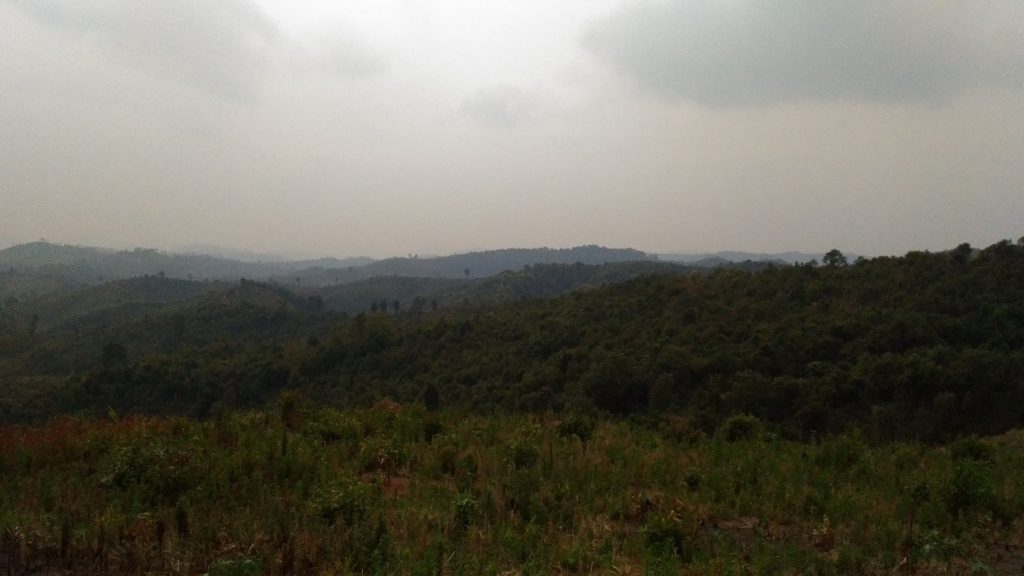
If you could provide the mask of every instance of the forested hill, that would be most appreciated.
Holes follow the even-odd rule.
[[[35,343],[16,337],[0,348],[11,368],[12,349],[39,362],[17,364],[0,391],[0,408],[10,418],[61,412],[133,411],[205,415],[218,405],[253,406],[273,399],[284,387],[296,388],[317,401],[341,405],[368,404],[386,396],[402,402],[420,402],[425,391],[436,390],[441,405],[484,411],[553,410],[600,410],[622,415],[671,410],[709,428],[733,413],[748,412],[776,425],[781,433],[800,437],[856,427],[877,438],[941,439],[963,433],[991,433],[1024,425],[1024,244],[1006,241],[976,252],[967,245],[945,253],[912,253],[896,258],[861,259],[849,265],[835,253],[822,265],[768,267],[758,271],[721,268],[705,274],[652,275],[547,300],[438,309],[402,309],[345,317],[324,311],[323,302],[289,295],[279,288],[250,284],[237,296],[209,296],[195,303],[183,303],[171,314],[157,314],[94,334],[79,346],[92,347],[91,360],[68,379],[32,374],[31,369],[44,363],[50,339],[39,335]]]
[[[507,271],[518,271],[527,266],[538,264],[582,264],[597,265],[609,263],[655,261],[652,257],[638,250],[609,248],[591,245],[562,249],[541,248],[529,249],[508,249],[474,252],[447,256],[422,258],[415,256],[385,259],[363,266],[344,269],[308,269],[297,275],[274,277],[278,282],[323,286],[386,276],[429,278],[465,279],[491,276]]]
[[[59,278],[62,286],[98,284],[107,281],[153,275],[184,279],[211,280],[267,279],[274,275],[283,275],[309,269],[344,268],[364,265],[373,261],[367,258],[336,259],[330,258],[300,261],[250,262],[199,254],[175,254],[152,249],[114,250],[91,247],[59,245],[42,242],[16,245],[0,251],[0,293],[20,295],[10,287],[18,283],[28,292],[32,288],[43,291],[54,286],[56,282],[41,282],[36,286],[31,285],[33,279]]]
[[[563,249],[506,249],[427,258],[411,257],[376,261],[366,258],[323,258],[311,260],[262,262],[243,261],[198,254],[173,254],[152,249],[116,250],[35,242],[0,250],[0,296],[21,296],[58,291],[70,287],[98,284],[108,281],[150,275],[199,280],[268,280],[295,286],[325,286],[383,276],[438,278],[480,278],[506,271],[517,271],[528,265],[567,263],[597,264],[653,260],[646,254],[636,250],[586,246]]]
[[[434,310],[469,305],[509,304],[526,300],[551,298],[576,290],[623,282],[642,275],[691,273],[699,270],[681,265],[652,261],[629,261],[593,265],[581,264],[544,264],[528,265],[517,271],[507,271],[481,278],[440,278],[383,276],[332,286],[312,288],[301,292],[321,298],[329,309],[352,313],[369,312],[375,309],[384,310],[384,301],[393,312]],[[764,265],[750,264],[742,267],[754,268]]]

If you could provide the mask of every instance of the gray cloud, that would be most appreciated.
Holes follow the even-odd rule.
[[[536,97],[516,87],[505,85],[499,85],[479,89],[463,101],[461,108],[462,113],[475,120],[496,127],[506,127],[534,122],[538,119],[539,107],[539,102]]]
[[[279,37],[277,29],[250,0],[134,0],[127,2],[116,0],[1,0],[18,7],[39,22],[81,36],[80,41],[97,44],[112,58],[149,73],[230,99],[251,100],[258,91],[268,64],[268,49]]]
[[[923,0],[880,1],[779,0],[775,1],[739,0],[728,2],[675,1],[632,4],[593,24],[582,42],[594,54],[652,92],[671,99],[685,99],[712,106],[756,105],[796,101],[846,100],[884,102],[943,102],[977,85],[1024,87],[1024,44],[1019,23],[1024,21],[1024,3],[1000,0],[972,2]]]
[[[319,51],[319,59],[320,63],[328,73],[344,78],[357,79],[375,76],[386,71],[388,67],[387,61],[381,54],[370,49],[363,43],[359,42],[348,36],[340,36],[324,42]]]

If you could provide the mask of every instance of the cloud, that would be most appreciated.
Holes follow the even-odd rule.
[[[385,72],[388,68],[388,63],[381,53],[370,48],[367,43],[358,40],[355,34],[350,33],[337,35],[320,43],[317,48],[317,58],[324,70],[331,74],[347,79],[359,79],[372,77]]]
[[[474,120],[496,127],[507,127],[531,123],[538,119],[539,103],[537,98],[514,86],[502,85],[497,85],[480,89],[464,100],[461,106],[461,112]]]
[[[1019,23],[1024,20],[1024,4],[1013,1],[904,0],[899,2],[868,0],[857,2],[821,0],[736,0],[712,2],[678,1],[632,3],[602,20],[593,23],[582,42],[590,52],[637,83],[641,88],[670,99],[681,99],[719,107],[805,101],[844,100],[883,102],[942,102],[980,84],[1017,88],[1024,86],[1024,42],[1020,41]]]
[[[250,0],[134,0],[127,2],[116,0],[0,0],[18,7],[38,22],[80,36],[81,41],[97,44],[113,59],[122,61],[137,69],[229,99],[250,100],[257,94],[269,64],[269,49],[279,38],[278,30]]]

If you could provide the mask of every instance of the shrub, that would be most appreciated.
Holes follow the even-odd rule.
[[[994,450],[991,446],[983,442],[976,436],[967,437],[959,439],[951,444],[949,448],[951,457],[954,462],[971,461],[988,463],[993,461],[994,455]]]
[[[432,440],[444,432],[444,428],[440,422],[433,418],[429,418],[424,422],[423,427],[424,440],[428,443],[434,441]]]
[[[688,470],[684,477],[685,484],[690,492],[694,492],[698,490],[701,484],[702,480],[700,473],[694,470]]]
[[[951,515],[958,516],[966,512],[982,508],[987,509],[991,508],[995,502],[995,496],[992,489],[991,481],[986,472],[979,464],[972,462],[959,462],[955,466],[944,496],[947,509]]]
[[[558,424],[557,429],[558,434],[564,438],[570,438],[574,436],[580,439],[581,442],[586,443],[591,437],[595,426],[593,420],[588,417],[580,415],[574,415]]]
[[[175,502],[182,495],[198,484],[199,476],[190,452],[180,449],[171,448],[159,442],[146,441],[142,439],[115,448],[112,461],[105,476],[100,480],[103,484],[124,490],[137,485],[142,486],[149,502]]]
[[[456,513],[459,525],[462,529],[466,529],[475,517],[477,513],[479,506],[477,501],[471,493],[460,493],[455,500]]]
[[[343,476],[334,479],[328,483],[318,486],[315,490],[312,502],[317,514],[329,524],[333,524],[340,520],[349,525],[361,520],[372,506],[373,492],[371,487],[360,482],[354,477]]]
[[[304,418],[304,412],[305,402],[301,394],[293,390],[286,390],[281,393],[277,403],[278,415],[282,423],[288,430],[297,431],[301,428]]]
[[[667,553],[685,559],[687,555],[686,543],[687,539],[687,530],[679,518],[674,514],[656,514],[651,518],[643,529],[649,550],[658,553]]]
[[[392,438],[378,438],[366,439],[360,446],[360,458],[361,470],[368,472],[379,471],[389,474],[393,474],[406,464],[407,454],[405,446]]]
[[[868,451],[859,433],[853,432],[829,439],[822,444],[815,458],[816,462],[823,467],[827,467],[839,472],[846,472],[862,462]]]
[[[755,439],[761,434],[763,427],[759,419],[754,416],[747,414],[736,414],[726,419],[718,429],[718,435],[726,441],[731,442],[743,441]]]
[[[331,444],[340,442],[349,443],[358,443],[362,438],[362,427],[359,422],[336,411],[324,411],[311,420],[304,429],[305,433],[319,439],[326,444]]]
[[[536,463],[539,458],[539,450],[533,444],[517,443],[513,448],[513,462],[516,469],[525,469],[532,468]]]

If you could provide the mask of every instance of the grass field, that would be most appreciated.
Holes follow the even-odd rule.
[[[1024,533],[1019,513],[1024,505],[1024,435],[1013,433],[990,439],[966,439],[944,446],[897,443],[871,447],[857,433],[802,443],[781,440],[751,417],[734,417],[709,436],[681,417],[616,422],[569,416],[478,416],[385,404],[360,412],[316,409],[287,394],[274,410],[224,414],[208,421],[111,415],[99,420],[57,419],[45,425],[0,427],[0,574],[18,574],[416,574],[1020,574],[1024,563]]]

